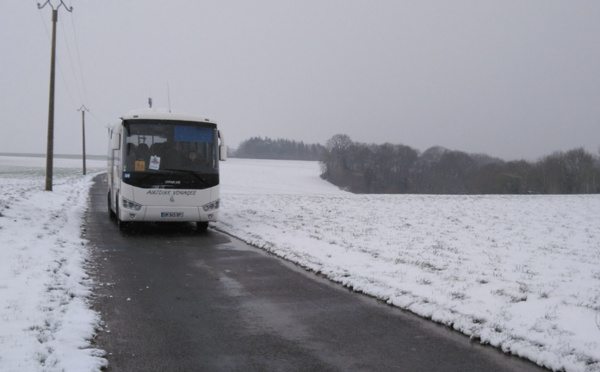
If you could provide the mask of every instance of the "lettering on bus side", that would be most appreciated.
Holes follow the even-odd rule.
[[[173,195],[177,195],[192,196],[196,195],[196,191],[194,190],[175,190],[174,192],[173,190]]]
[[[151,189],[153,190],[148,190],[146,194],[149,195],[171,195],[176,196],[180,195],[185,196],[195,196],[197,192],[196,190],[173,190],[175,191],[169,190],[159,190]]]
[[[169,190],[156,190],[152,189],[154,190],[148,190],[146,194],[149,195],[171,195],[171,191]]]

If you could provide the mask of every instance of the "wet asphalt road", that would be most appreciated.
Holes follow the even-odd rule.
[[[505,355],[495,349],[482,346],[451,330],[350,291],[275,257],[213,230],[197,235],[192,226],[167,226],[147,225],[133,231],[120,232],[115,223],[107,218],[105,174],[97,177],[91,191],[90,209],[86,218],[86,235],[92,251],[91,275],[96,282],[94,308],[100,312],[104,325],[96,340],[97,347],[107,351],[108,371],[543,371],[531,363]]]

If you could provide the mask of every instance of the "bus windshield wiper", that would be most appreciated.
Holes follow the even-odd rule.
[[[167,171],[180,173],[184,173],[193,175],[196,179],[197,179],[204,183],[202,184],[208,185],[208,181],[197,172],[189,170],[181,169],[160,169],[163,171]]]

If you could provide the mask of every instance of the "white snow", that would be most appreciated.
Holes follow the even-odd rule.
[[[104,353],[89,346],[99,321],[99,315],[89,309],[88,298],[91,286],[85,272],[85,264],[88,252],[81,230],[92,175],[80,176],[81,161],[55,159],[53,192],[43,191],[45,184],[45,158],[0,157],[0,371],[97,371],[107,363],[102,357]],[[99,166],[107,162],[95,162]]]
[[[319,164],[314,162],[230,159],[222,165],[221,219],[214,227],[357,290],[449,326],[472,337],[555,370],[578,371],[600,371],[600,226],[596,219],[600,210],[600,195],[550,196],[442,196],[420,195],[356,195],[343,192],[319,178]],[[85,272],[88,246],[80,231],[92,175],[80,176],[80,160],[56,164],[54,192],[43,192],[44,159],[0,157],[0,371],[20,370],[43,371],[98,371],[105,362],[102,352],[89,345],[100,317],[87,306],[91,286]],[[91,169],[104,169],[103,161]]]

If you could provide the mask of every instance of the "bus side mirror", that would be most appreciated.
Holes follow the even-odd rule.
[[[227,147],[224,145],[220,145],[219,148],[219,160],[224,161],[228,160],[227,159]]]
[[[119,134],[113,134],[111,138],[111,149],[114,150],[120,150],[121,139],[121,135]]]
[[[227,148],[225,144],[223,143],[225,143],[222,132],[221,131],[217,131],[217,134],[220,141],[219,150],[219,160],[223,161],[227,160]]]

